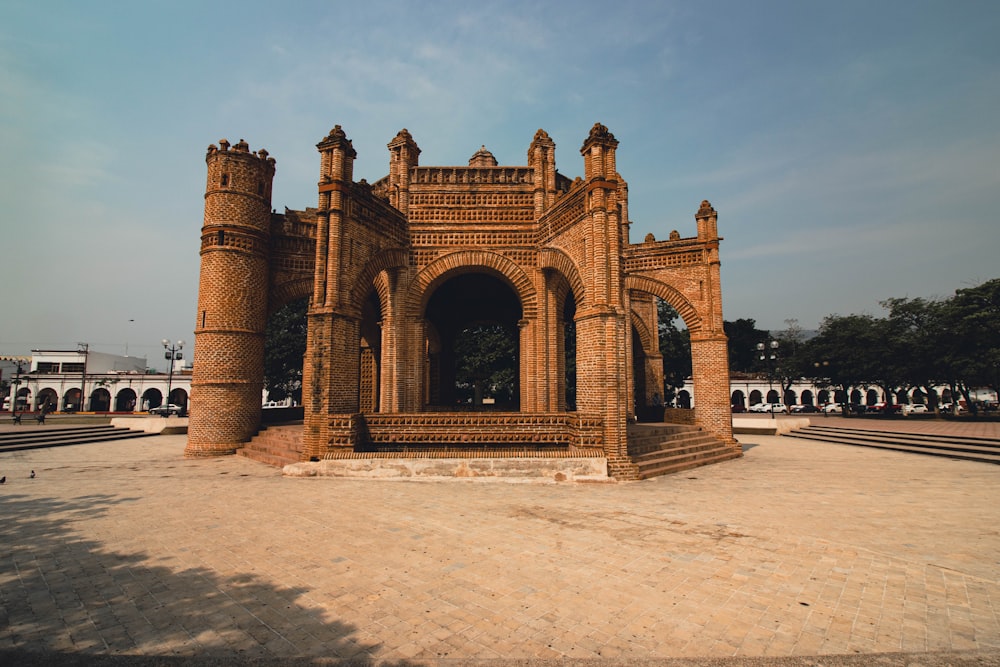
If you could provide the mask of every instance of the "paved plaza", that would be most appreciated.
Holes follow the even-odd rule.
[[[1000,664],[1000,466],[768,436],[743,436],[744,458],[644,482],[591,484],[371,481],[282,477],[279,470],[236,457],[184,460],[185,435],[160,437],[0,454],[0,601],[0,664],[85,663],[148,665],[150,658],[195,659],[206,664],[274,663],[313,664],[340,659],[392,665],[575,662],[627,664]]]

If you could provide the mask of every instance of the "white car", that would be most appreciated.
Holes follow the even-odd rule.
[[[761,403],[750,406],[749,412],[770,413],[773,411],[775,413],[787,413],[788,409],[784,404],[778,403],[768,404],[770,403]]]
[[[148,411],[150,415],[159,415],[164,417],[173,415],[176,416],[184,416],[185,410],[183,406],[174,404],[168,404],[166,405],[161,405],[153,408]]]
[[[928,413],[928,407],[924,404],[908,404],[903,407],[903,413],[907,415],[912,414],[924,414]]]
[[[841,405],[836,403],[829,403],[823,407],[823,412],[827,414],[840,414],[844,411]]]

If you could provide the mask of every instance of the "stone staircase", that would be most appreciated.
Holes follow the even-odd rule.
[[[739,450],[723,442],[697,426],[674,424],[652,424],[640,423],[628,425],[628,452],[631,459],[638,467],[638,480],[674,473],[701,466],[737,458],[741,455]]]
[[[940,434],[924,434],[812,425],[781,434],[786,437],[794,437],[856,446],[860,446],[942,457],[1000,464],[1000,439],[970,436],[956,436]]]
[[[157,434],[123,428],[107,424],[103,425],[66,427],[43,426],[18,428],[0,433],[0,452],[16,451],[93,443],[152,436]]]
[[[291,424],[268,426],[264,428],[249,442],[243,447],[237,450],[237,454],[246,458],[280,468],[292,463],[296,463],[302,460],[302,449],[303,425],[299,424]]]
[[[685,425],[663,424],[630,424],[629,429],[629,456],[638,467],[638,480],[668,474],[739,457],[739,452],[698,427]],[[265,427],[243,447],[237,450],[237,454],[255,461],[278,467],[302,461],[302,424],[290,424]]]

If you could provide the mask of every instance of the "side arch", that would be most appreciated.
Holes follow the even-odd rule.
[[[267,313],[268,317],[287,304],[302,298],[309,298],[312,294],[313,282],[312,278],[302,278],[272,286],[269,296]]]
[[[539,251],[538,256],[538,265],[540,269],[552,269],[563,275],[569,284],[574,296],[578,308],[585,309],[587,305],[585,288],[576,265],[570,257],[560,250],[552,248],[546,248]]]
[[[701,333],[703,326],[702,319],[693,305],[676,289],[662,282],[647,277],[630,275],[625,278],[625,289],[649,293],[664,300],[677,311],[684,321],[692,335]]]
[[[638,336],[645,350],[659,350],[658,340],[642,318],[640,314],[633,310],[630,319],[632,327]]]
[[[389,287],[385,280],[379,280],[379,276],[384,272],[407,266],[408,254],[406,250],[401,248],[393,248],[379,252],[367,262],[354,282],[346,305],[350,310],[360,313],[367,298],[373,287],[378,291],[383,308],[389,303]]]

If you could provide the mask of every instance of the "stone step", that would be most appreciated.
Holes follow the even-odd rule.
[[[298,462],[302,460],[302,442],[303,430],[300,424],[290,426],[273,426],[264,428],[249,442],[245,446],[238,449],[237,454],[246,458],[269,465],[279,467]]]
[[[925,434],[919,434],[861,429],[810,426],[785,433],[782,436],[822,441],[847,445],[867,447],[948,458],[1000,464],[1000,440],[988,438]]]
[[[644,479],[680,472],[703,466],[737,458],[741,455],[732,448],[721,444],[717,448],[706,450],[691,454],[679,454],[675,456],[667,456],[650,463],[640,465],[637,478]]]
[[[658,438],[656,439],[645,438],[638,442],[629,441],[628,446],[629,455],[633,457],[640,456],[663,449],[665,443],[669,443],[672,446],[696,445],[705,443],[713,445],[718,444],[718,440],[713,436],[704,432],[679,434],[669,439]]]
[[[644,479],[674,473],[693,468],[739,457],[740,452],[698,427],[687,425],[658,425],[636,424],[629,427],[628,453],[631,459],[638,469],[637,478]]]
[[[11,451],[18,451],[112,441],[152,436],[157,434],[106,425],[91,426],[47,429],[44,425],[30,431],[4,433],[0,439],[0,452]]]
[[[641,465],[668,457],[688,455],[718,449],[725,446],[713,438],[709,438],[699,441],[687,441],[676,443],[664,443],[660,448],[639,454],[630,453],[630,457],[636,464]]]

